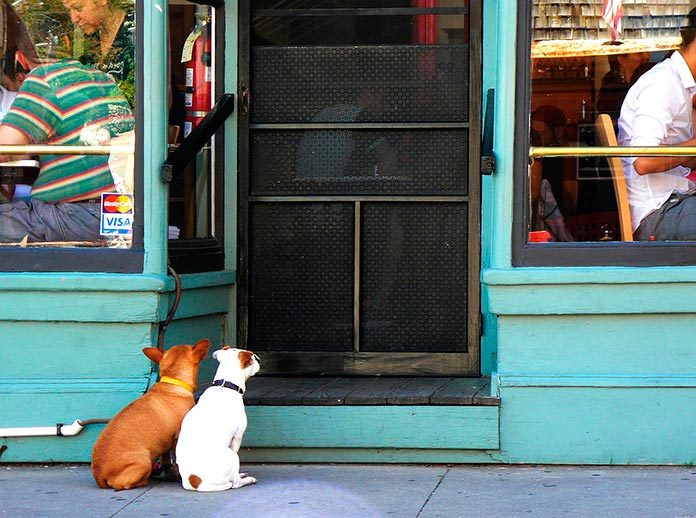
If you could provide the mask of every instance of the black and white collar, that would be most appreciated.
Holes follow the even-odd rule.
[[[235,384],[230,382],[223,379],[217,379],[212,382],[212,386],[221,386],[235,391],[242,395],[244,394],[244,389],[241,388]]]

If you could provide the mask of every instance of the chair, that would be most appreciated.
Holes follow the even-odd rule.
[[[614,187],[619,217],[619,227],[622,241],[628,242],[633,241],[630,207],[628,200],[627,188],[620,157],[607,157]],[[616,147],[618,144],[612,120],[608,114],[600,114],[595,122],[595,126],[599,140],[602,146],[607,147]]]

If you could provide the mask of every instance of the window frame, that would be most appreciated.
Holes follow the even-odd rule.
[[[142,140],[144,133],[144,118],[142,112],[144,105],[144,100],[142,84],[144,75],[144,47],[142,22],[136,22],[135,38],[136,66],[136,93],[135,97],[136,107],[140,107],[135,118],[135,141],[134,208],[135,218],[133,223],[131,249],[85,248],[44,248],[34,247],[20,248],[0,247],[0,273],[37,272],[131,273],[142,273],[144,266],[143,216],[144,211],[143,180],[144,161],[142,154]],[[136,0],[134,3],[136,20],[144,20],[143,1]]]
[[[518,32],[517,37],[515,90],[516,94],[515,113],[513,179],[512,264],[519,267],[534,266],[546,267],[555,266],[683,266],[696,264],[696,242],[691,241],[677,242],[577,242],[527,243],[527,223],[529,219],[528,194],[529,190],[528,169],[530,150],[530,117],[532,85],[531,81],[532,3],[517,1]]]

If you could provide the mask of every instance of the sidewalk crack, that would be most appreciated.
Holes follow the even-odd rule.
[[[419,510],[415,518],[419,518],[435,492],[439,487],[451,469],[451,467],[448,467],[444,474],[440,478],[440,479],[432,490]]]
[[[126,503],[123,507],[111,515],[110,514],[109,518],[113,518],[117,516],[139,499],[146,495],[149,491],[153,489],[159,483],[153,483],[151,480],[146,488],[146,489],[136,496],[130,501]]]

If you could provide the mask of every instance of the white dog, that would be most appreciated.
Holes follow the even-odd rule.
[[[176,459],[184,488],[189,490],[208,491],[220,491],[256,483],[256,479],[240,472],[240,463],[238,453],[247,424],[247,419],[244,407],[243,396],[247,379],[260,371],[259,358],[252,352],[225,346],[212,355],[219,363],[212,386],[205,390],[198,402],[186,415],[183,421],[176,448]]]

